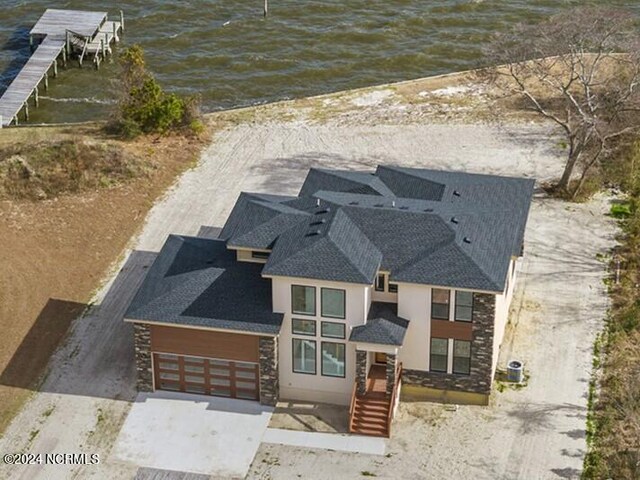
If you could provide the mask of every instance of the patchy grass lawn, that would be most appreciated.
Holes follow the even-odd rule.
[[[105,138],[98,125],[79,128],[34,127],[3,130],[0,139],[0,237],[2,241],[0,252],[0,332],[0,432],[2,432],[40,381],[50,356],[64,339],[71,321],[83,312],[105,274],[118,258],[131,238],[140,228],[150,207],[184,170],[194,165],[205,142],[181,137],[144,138],[128,143]]]

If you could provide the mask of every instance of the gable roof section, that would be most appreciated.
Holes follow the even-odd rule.
[[[378,196],[394,196],[393,191],[375,175],[369,172],[330,170],[326,169],[312,168],[309,172],[301,189],[299,195],[307,197],[312,196],[319,190],[329,190],[339,192],[347,192]]]
[[[372,242],[357,228],[345,213],[328,204],[319,208],[308,222],[297,225],[280,236],[263,269],[263,275],[270,275],[320,279],[353,283],[372,284],[383,256]]]
[[[125,314],[125,318],[135,320],[146,320],[151,322],[268,334],[278,334],[284,315],[272,312],[271,288],[270,280],[260,277],[260,264],[236,262],[234,252],[227,249],[224,241],[174,235],[170,235]]]
[[[381,302],[372,302],[369,311],[366,323],[353,328],[350,335],[349,341],[382,345],[390,345],[401,346],[403,341],[410,321],[397,316],[397,304]]]

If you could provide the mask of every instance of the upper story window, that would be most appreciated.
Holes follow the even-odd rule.
[[[473,313],[473,293],[464,291],[456,291],[455,298],[455,321],[471,322]]]
[[[389,283],[388,285],[388,289],[389,293],[397,293],[398,291],[398,285],[394,283]]]
[[[251,254],[252,258],[257,259],[268,259],[270,254],[270,252],[252,251]]]
[[[310,286],[292,285],[292,312],[295,314],[312,315],[316,315],[316,291],[315,287]]]
[[[449,320],[450,291],[451,290],[445,289],[441,289],[434,288],[432,291],[431,318],[438,319]]]
[[[321,316],[326,317],[344,319],[345,317],[345,290],[328,288],[321,288]]]
[[[376,279],[375,286],[375,291],[384,292],[385,290],[385,275],[383,274],[379,274]]]

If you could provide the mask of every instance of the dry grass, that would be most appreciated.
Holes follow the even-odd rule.
[[[84,192],[101,188],[114,187],[138,177],[149,175],[150,164],[131,154],[120,144],[109,142],[94,142],[81,137],[67,139],[30,143],[21,143],[0,148],[0,198],[41,200],[56,197],[63,194]]]

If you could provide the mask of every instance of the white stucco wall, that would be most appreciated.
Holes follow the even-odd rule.
[[[514,288],[516,283],[518,260],[512,260],[507,276],[508,280],[503,293],[496,295],[496,299],[495,306],[496,310],[494,336],[493,349],[493,359],[492,372],[494,375],[496,371],[500,347],[504,338],[505,329],[508,321],[510,306],[513,296]]]
[[[428,370],[429,356],[430,321],[431,286],[404,283],[399,285],[398,292],[398,316],[409,320],[409,325],[403,345],[399,352],[399,359],[403,364],[403,369]]]
[[[348,405],[350,401],[355,379],[355,345],[347,343],[351,328],[364,323],[370,303],[370,286],[363,285],[283,277],[272,277],[273,310],[285,314],[279,340],[279,365],[280,399],[303,400]],[[294,314],[295,318],[316,320],[316,337],[292,335],[291,289],[292,285],[316,286],[316,316]],[[321,358],[320,353],[322,341],[345,343],[345,378],[328,377],[321,374]],[[293,337],[316,341],[316,374],[293,373],[292,342]],[[345,320],[321,317],[321,287],[335,288],[345,290]],[[346,340],[341,340],[321,337],[321,320],[346,324]]]

